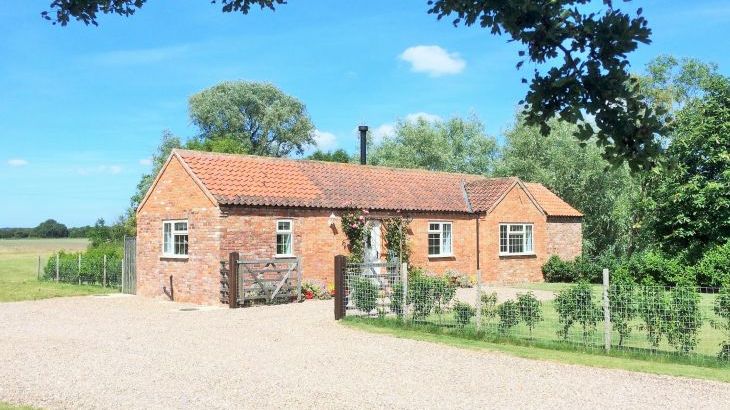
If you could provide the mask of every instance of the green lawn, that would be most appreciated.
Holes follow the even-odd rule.
[[[84,250],[88,245],[88,239],[8,239],[0,240],[0,302],[41,299],[54,297],[99,294],[109,293],[110,290],[95,286],[81,286],[77,285],[42,281],[37,281],[38,267],[38,258],[41,257],[41,270],[45,265],[48,259],[56,252],[61,250],[72,251]]]
[[[443,328],[433,327],[417,327],[397,325],[391,320],[360,319],[355,317],[347,317],[342,323],[346,326],[375,333],[386,334],[397,337],[438,343],[463,348],[502,352],[516,356],[526,358],[597,367],[619,369],[649,373],[706,379],[726,382],[730,382],[730,370],[726,367],[711,367],[697,366],[690,363],[682,363],[680,359],[676,361],[666,357],[659,360],[647,360],[643,358],[634,358],[628,353],[613,351],[610,355],[602,352],[580,351],[574,349],[560,348],[556,345],[549,348],[526,344],[494,342],[473,337],[466,337],[450,335]]]
[[[0,402],[0,410],[31,410],[35,409],[34,407],[21,405],[17,405],[11,404],[4,402]]]

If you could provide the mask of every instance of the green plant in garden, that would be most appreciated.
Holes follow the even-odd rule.
[[[421,269],[414,269],[409,273],[408,296],[408,302],[413,305],[413,315],[414,319],[424,319],[432,312],[435,302],[433,282],[429,276],[424,273]]]
[[[517,303],[511,300],[508,300],[497,306],[497,313],[500,319],[499,325],[498,326],[501,333],[506,334],[515,326],[519,323],[520,315],[519,307]]]
[[[726,361],[730,361],[730,281],[728,281],[721,289],[715,301],[713,308],[714,313],[721,318],[721,320],[712,322],[712,327],[725,332],[725,339],[720,344],[721,349],[718,354],[718,358]]]
[[[471,319],[475,314],[475,308],[469,304],[457,300],[453,308],[455,319],[457,323],[461,328],[468,324]]]
[[[357,277],[350,286],[352,298],[355,305],[358,309],[369,314],[373,310],[377,307],[377,299],[379,291],[379,286],[371,279],[363,277]]]
[[[705,253],[699,262],[696,267],[697,281],[700,286],[719,286],[724,283],[730,283],[730,240],[721,245],[715,247]]]
[[[534,296],[533,292],[527,292],[526,294],[517,294],[517,303],[519,311],[520,320],[527,326],[531,337],[533,328],[541,321],[543,320],[542,307],[541,302]]]
[[[456,292],[456,286],[452,284],[447,276],[436,276],[434,277],[430,277],[432,284],[434,300],[434,310],[437,315],[439,315],[439,322],[441,322],[441,315],[445,312],[448,305],[454,297]]]
[[[654,349],[658,348],[662,338],[667,333],[667,324],[670,318],[669,308],[665,293],[662,287],[649,283],[643,285],[639,297],[639,302],[638,313],[644,323],[644,329],[647,334],[647,340]]]
[[[451,284],[457,287],[462,288],[470,288],[474,286],[474,282],[468,274],[464,273],[454,270],[447,270],[445,274],[449,279]]]
[[[575,324],[581,325],[582,330],[582,338],[584,344],[588,344],[590,336],[596,331],[596,326],[598,322],[602,317],[601,308],[595,303],[593,293],[590,284],[586,282],[581,282],[563,290],[558,294],[554,302],[556,310],[559,316],[558,321],[563,327],[556,333],[567,341],[570,329]]]
[[[349,260],[354,263],[362,263],[364,260],[365,244],[365,239],[368,227],[367,224],[367,215],[370,213],[366,210],[355,209],[343,213],[341,219],[341,223],[343,231],[347,237],[350,254]]]
[[[390,311],[396,314],[399,318],[403,316],[404,310],[404,298],[403,285],[400,281],[393,284],[390,297]]]
[[[497,316],[497,292],[492,292],[490,293],[482,293],[480,298],[482,305],[482,316],[486,323],[490,324],[493,319]]]
[[[408,238],[409,225],[413,219],[401,216],[398,210],[398,215],[393,217],[386,218],[382,220],[382,225],[384,229],[384,244],[387,250],[388,256],[396,259],[402,263],[408,263],[410,260],[410,248]]]
[[[632,330],[631,323],[637,313],[637,307],[634,302],[635,298],[635,283],[628,275],[614,275],[608,290],[609,305],[611,316],[611,321],[613,328],[618,332],[619,336],[618,346],[623,346],[624,341],[629,338]]]
[[[668,342],[680,352],[686,354],[690,352],[697,346],[699,329],[702,325],[703,320],[699,305],[700,301],[700,296],[694,286],[683,285],[673,288],[670,293],[669,321],[666,327]]]

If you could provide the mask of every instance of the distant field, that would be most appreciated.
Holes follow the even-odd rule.
[[[38,257],[41,256],[41,270],[51,255],[61,250],[70,251],[77,251],[86,249],[89,240],[82,238],[63,239],[6,239],[0,240],[0,302],[39,299],[61,296],[86,295],[91,294],[108,293],[109,290],[94,286],[82,286],[49,282],[37,281]]]

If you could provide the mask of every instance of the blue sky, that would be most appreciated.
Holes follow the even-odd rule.
[[[51,0],[10,1],[0,9],[0,97],[0,226],[33,226],[50,216],[71,226],[93,223],[99,216],[111,221],[123,212],[140,176],[149,170],[148,160],[165,128],[184,138],[195,134],[187,114],[187,97],[220,81],[240,79],[271,82],[304,102],[318,131],[322,148],[356,149],[355,127],[362,122],[383,133],[396,121],[420,113],[446,118],[456,115],[477,114],[491,134],[498,136],[509,127],[526,87],[518,81],[525,72],[515,71],[517,46],[480,28],[457,28],[426,13],[426,0],[360,2],[295,0],[273,12],[256,10],[248,15],[224,14],[207,0],[170,1],[152,0],[131,18],[101,17],[99,27],[71,24],[67,27],[53,26],[39,17]],[[730,3],[726,1],[636,1],[621,6],[634,10],[641,6],[654,32],[653,43],[630,56],[633,70],[639,72],[652,57],[666,53],[718,63],[725,74],[729,68]]]

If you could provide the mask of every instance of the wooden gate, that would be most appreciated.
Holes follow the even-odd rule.
[[[237,253],[231,253],[230,258],[230,271],[228,275],[228,297],[231,307],[246,306],[260,304],[288,303],[294,301],[301,301],[301,267],[299,258],[252,259],[248,260],[239,258]]]
[[[136,293],[136,237],[128,237],[124,236],[124,255],[122,263],[122,272],[121,289],[122,293],[132,294]]]

